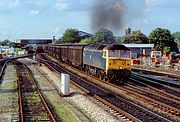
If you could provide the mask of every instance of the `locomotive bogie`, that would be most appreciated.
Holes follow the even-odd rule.
[[[116,70],[112,69],[114,70],[108,70],[108,74],[107,74],[109,82],[110,81],[119,81],[123,82],[128,79],[131,73],[131,71],[124,69]]]

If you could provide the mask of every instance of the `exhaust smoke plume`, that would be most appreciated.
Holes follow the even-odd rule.
[[[94,3],[92,7],[91,14],[91,25],[92,29],[96,31],[97,30],[101,28],[105,28],[110,29],[115,31],[120,30],[122,25],[123,15],[125,8],[125,4],[124,6],[123,0],[94,0]]]

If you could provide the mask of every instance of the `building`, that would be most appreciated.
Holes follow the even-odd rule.
[[[30,48],[34,50],[41,49],[42,49],[42,46],[47,44],[51,44],[53,40],[54,39],[17,39],[16,42],[15,48],[16,47],[28,49]]]
[[[93,36],[94,35],[86,32],[80,31],[79,32],[79,36],[83,39],[88,38]]]
[[[52,43],[52,39],[17,39],[16,42],[16,44],[28,45],[29,44],[38,44],[36,45],[41,44],[47,44]]]
[[[130,29],[129,27],[125,29],[125,35],[127,35],[131,33],[131,27]]]
[[[5,46],[1,46],[0,49],[0,54],[1,54],[0,58],[7,57],[14,57],[15,53],[14,48],[13,47]]]
[[[145,64],[150,63],[151,50],[152,52],[154,45],[155,44],[122,44],[124,45],[129,48],[130,48],[130,49],[132,52],[132,58],[134,61],[138,60],[138,63]]]

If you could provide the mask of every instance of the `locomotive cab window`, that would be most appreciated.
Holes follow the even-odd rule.
[[[113,51],[110,50],[108,53],[108,57],[119,57],[119,51],[115,50]]]
[[[120,57],[123,58],[130,58],[130,51],[120,51]]]

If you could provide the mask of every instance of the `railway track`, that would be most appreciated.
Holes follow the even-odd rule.
[[[180,98],[177,97],[167,93],[159,90],[155,88],[149,86],[145,87],[136,86],[134,85],[126,84],[124,87],[129,90],[131,90],[138,93],[139,94],[143,95],[155,100],[163,103],[178,109],[180,109]]]
[[[150,95],[148,97],[145,93],[149,92],[148,91],[142,90],[141,89],[137,87],[134,87],[130,86],[132,87],[126,86],[120,87],[116,85],[112,84],[110,85],[113,86],[113,87],[118,89],[121,90],[125,91],[127,94],[134,97],[140,101],[145,102],[143,103],[148,103],[148,105],[152,105],[154,107],[150,108],[150,110],[151,110],[155,112],[156,112],[162,116],[166,117],[174,121],[179,121],[180,119],[180,110],[177,108],[175,107],[179,107],[179,101],[174,100],[170,100],[170,102],[168,98],[165,98],[166,102],[167,103],[171,104],[171,101],[173,104],[173,101],[175,102],[175,106],[174,104],[173,107],[164,103],[162,103],[162,99],[158,99],[158,97],[155,93],[154,96],[156,96],[156,99],[152,99],[154,98]],[[148,108],[146,105],[143,107]],[[138,102],[137,104],[141,105],[139,104],[142,104]],[[153,109],[152,108],[156,108],[155,110]],[[115,92],[118,93],[118,91]]]
[[[100,84],[95,84],[95,83],[88,80],[87,78],[88,76],[85,78],[80,77],[76,74],[70,72],[72,71],[68,71],[60,67],[55,63],[50,61],[49,60],[47,57],[43,56],[44,60],[49,66],[53,67],[56,71],[61,72],[65,72],[69,74],[71,74],[71,80],[79,86],[83,87],[83,89],[86,89],[88,94],[92,95],[90,96],[96,96],[100,98],[98,99],[102,99],[101,101],[105,100],[108,104],[109,103],[113,105],[109,105],[115,107],[116,111],[122,110],[140,120],[141,121],[172,121],[168,119],[144,108],[134,103],[132,102],[134,101],[130,101],[125,98],[120,94],[115,93],[111,90],[109,90],[104,86],[98,85]],[[95,80],[93,79],[92,79],[90,80]]]
[[[155,85],[164,85],[176,88],[177,89],[179,89],[180,87],[180,82],[178,81],[180,81],[179,77],[180,79],[179,75],[173,75],[172,77],[172,74],[167,74],[156,72],[148,71],[140,69],[133,69],[132,72],[133,75],[137,75],[144,78],[151,80],[153,80]],[[161,79],[163,78],[167,78],[165,79]],[[161,76],[162,78],[160,78]]]
[[[179,90],[175,88],[173,88],[169,86],[167,86],[158,82],[156,81],[158,80],[153,80],[151,77],[151,81],[149,78],[141,77],[141,75],[132,74],[131,76],[131,80],[134,82],[141,84],[143,84],[145,86],[152,86],[156,88],[160,89],[164,91],[177,97],[180,97],[180,90]]]
[[[146,74],[158,75],[163,76],[167,76],[173,78],[180,78],[179,72],[174,70],[166,70],[159,68],[161,69],[156,68],[150,69],[152,68],[145,68],[143,69],[139,67],[140,68],[136,67],[134,67],[133,66],[132,71],[136,72],[140,72]]]
[[[8,62],[13,59],[16,59],[28,57],[27,54],[26,56],[22,56],[11,58],[9,58],[1,59],[0,64],[0,79],[2,77],[4,70],[5,69]]]
[[[180,99],[178,95],[176,94],[179,94],[179,91],[173,89],[173,88],[166,86],[162,86],[160,89],[158,86],[158,88],[150,86],[151,85],[146,84],[146,82],[142,82],[139,80],[132,78],[129,79],[133,82],[128,82],[128,85],[132,86],[130,87],[137,85],[135,84],[140,84],[140,86],[144,86],[140,88],[147,88],[144,90],[148,90],[148,92],[159,95],[160,97],[163,96],[173,100],[180,101]],[[167,92],[168,91],[170,92]]]
[[[80,89],[91,96],[92,97],[103,104],[103,105],[107,106],[115,111],[114,114],[114,115],[119,117],[123,120],[133,122],[140,122],[140,120],[125,112],[120,109],[109,102],[103,99],[97,95],[92,93],[91,92],[80,85],[74,82],[70,82],[76,87]],[[44,61],[43,61],[49,68],[59,74],[64,71],[61,70],[63,69],[60,69],[60,67],[48,60]],[[78,80],[76,78],[73,80],[71,78],[71,81],[73,81]],[[55,85],[53,86],[57,89],[58,89]],[[45,56],[44,58],[46,58]]]
[[[31,72],[26,65],[25,65],[20,62],[16,61],[11,61],[15,64],[17,72],[17,81],[18,87],[19,105],[19,121],[23,122],[36,121],[45,121],[54,122],[56,121],[51,112],[47,104],[36,83],[34,80]]]
[[[5,60],[0,61],[0,79],[2,76],[7,63],[9,62],[9,59],[5,59]]]

